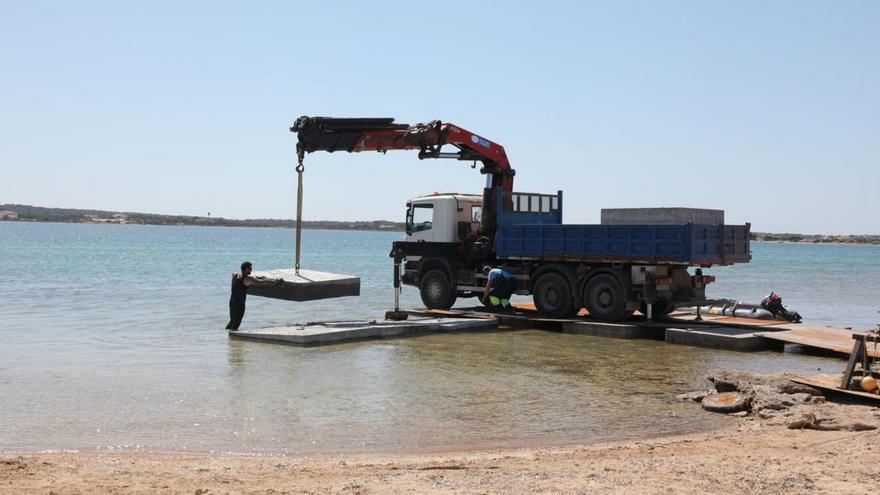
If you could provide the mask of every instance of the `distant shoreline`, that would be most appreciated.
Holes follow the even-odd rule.
[[[5,204],[0,206],[0,221],[68,223],[95,224],[140,225],[181,226],[246,227],[267,228],[296,228],[296,221],[291,219],[250,219],[238,220],[219,217],[203,216],[168,215],[100,210],[72,209],[38,207],[27,205]],[[404,223],[381,220],[369,221],[320,221],[303,221],[303,228],[308,229],[395,232],[404,232]]]
[[[291,219],[250,219],[238,220],[219,217],[151,214],[144,213],[78,209],[52,208],[13,204],[0,205],[0,221],[105,224],[139,225],[197,226],[269,228],[296,228],[296,221]],[[772,243],[822,244],[880,245],[880,235],[835,235],[751,232],[751,240],[755,242]],[[405,223],[382,220],[366,221],[303,221],[303,229],[393,232],[404,232]]]
[[[751,240],[755,242],[772,243],[815,244],[844,244],[867,245],[880,245],[880,235],[830,235],[810,234],[770,233],[752,232],[751,236]]]

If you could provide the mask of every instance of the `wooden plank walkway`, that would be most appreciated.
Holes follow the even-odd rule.
[[[800,376],[791,377],[792,381],[824,390],[872,400],[880,404],[880,395],[862,391],[842,389],[838,388],[841,378],[839,375],[815,375],[807,376],[804,375]]]
[[[758,335],[764,338],[844,354],[848,356],[852,352],[854,340],[851,335],[864,333],[830,327],[818,327],[801,324],[787,324],[782,327],[783,331],[763,332]],[[873,345],[868,345],[868,353],[873,357],[880,357],[880,346],[876,350]]]

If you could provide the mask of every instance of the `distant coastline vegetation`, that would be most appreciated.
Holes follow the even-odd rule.
[[[831,244],[837,243],[850,244],[869,244],[880,245],[880,235],[832,235],[810,234],[778,233],[770,233],[752,232],[751,237],[752,241],[761,242],[796,243]]]
[[[28,205],[4,204],[0,206],[0,220],[40,222],[153,225],[194,226],[260,227],[281,228],[293,228],[297,225],[294,219],[250,219],[240,220],[206,216],[167,215],[99,210],[37,207]],[[401,222],[379,220],[375,221],[303,221],[303,228],[312,229],[378,231],[404,231],[405,225]]]
[[[219,217],[199,216],[167,215],[97,210],[41,207],[15,204],[2,204],[0,208],[0,220],[34,222],[132,224],[149,225],[254,227],[285,228],[294,228],[296,224],[294,219],[252,219],[238,220]],[[834,235],[752,232],[751,237],[753,241],[762,242],[880,244],[880,235]],[[405,223],[380,220],[373,221],[303,221],[303,228],[312,229],[403,232],[405,227]]]

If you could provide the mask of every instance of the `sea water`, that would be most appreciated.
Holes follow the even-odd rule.
[[[675,394],[709,386],[705,376],[722,369],[832,373],[840,370],[843,361],[788,353],[738,353],[669,345],[662,342],[606,339],[531,330],[450,334],[306,348],[230,340],[225,332],[230,277],[242,260],[251,260],[258,271],[293,266],[293,230],[273,229],[0,222],[0,266],[4,267],[0,297],[0,451],[74,450],[89,451],[121,450],[277,453],[281,452],[408,451],[581,442],[703,430],[729,424],[729,418],[703,413],[697,405],[674,400]],[[880,321],[877,284],[880,279],[880,246],[753,244],[753,263],[706,271],[719,277],[709,295],[755,302],[773,289],[809,323],[870,328]],[[299,303],[250,297],[242,328],[316,321],[380,318],[393,302],[390,245],[401,233],[305,230],[303,237],[303,268],[361,276],[361,297]],[[403,307],[421,306],[416,289],[404,287]]]

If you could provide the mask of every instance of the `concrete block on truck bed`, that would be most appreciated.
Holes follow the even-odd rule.
[[[644,225],[667,224],[685,224],[689,223],[705,225],[715,225],[724,223],[724,210],[692,208],[673,207],[665,208],[614,208],[601,210],[601,225]]]
[[[360,292],[360,278],[353,276],[301,269],[298,275],[294,269],[282,269],[278,270],[252,272],[251,276],[254,280],[254,284],[249,287],[248,293],[252,295],[294,301],[305,301],[350,296],[358,296]]]

